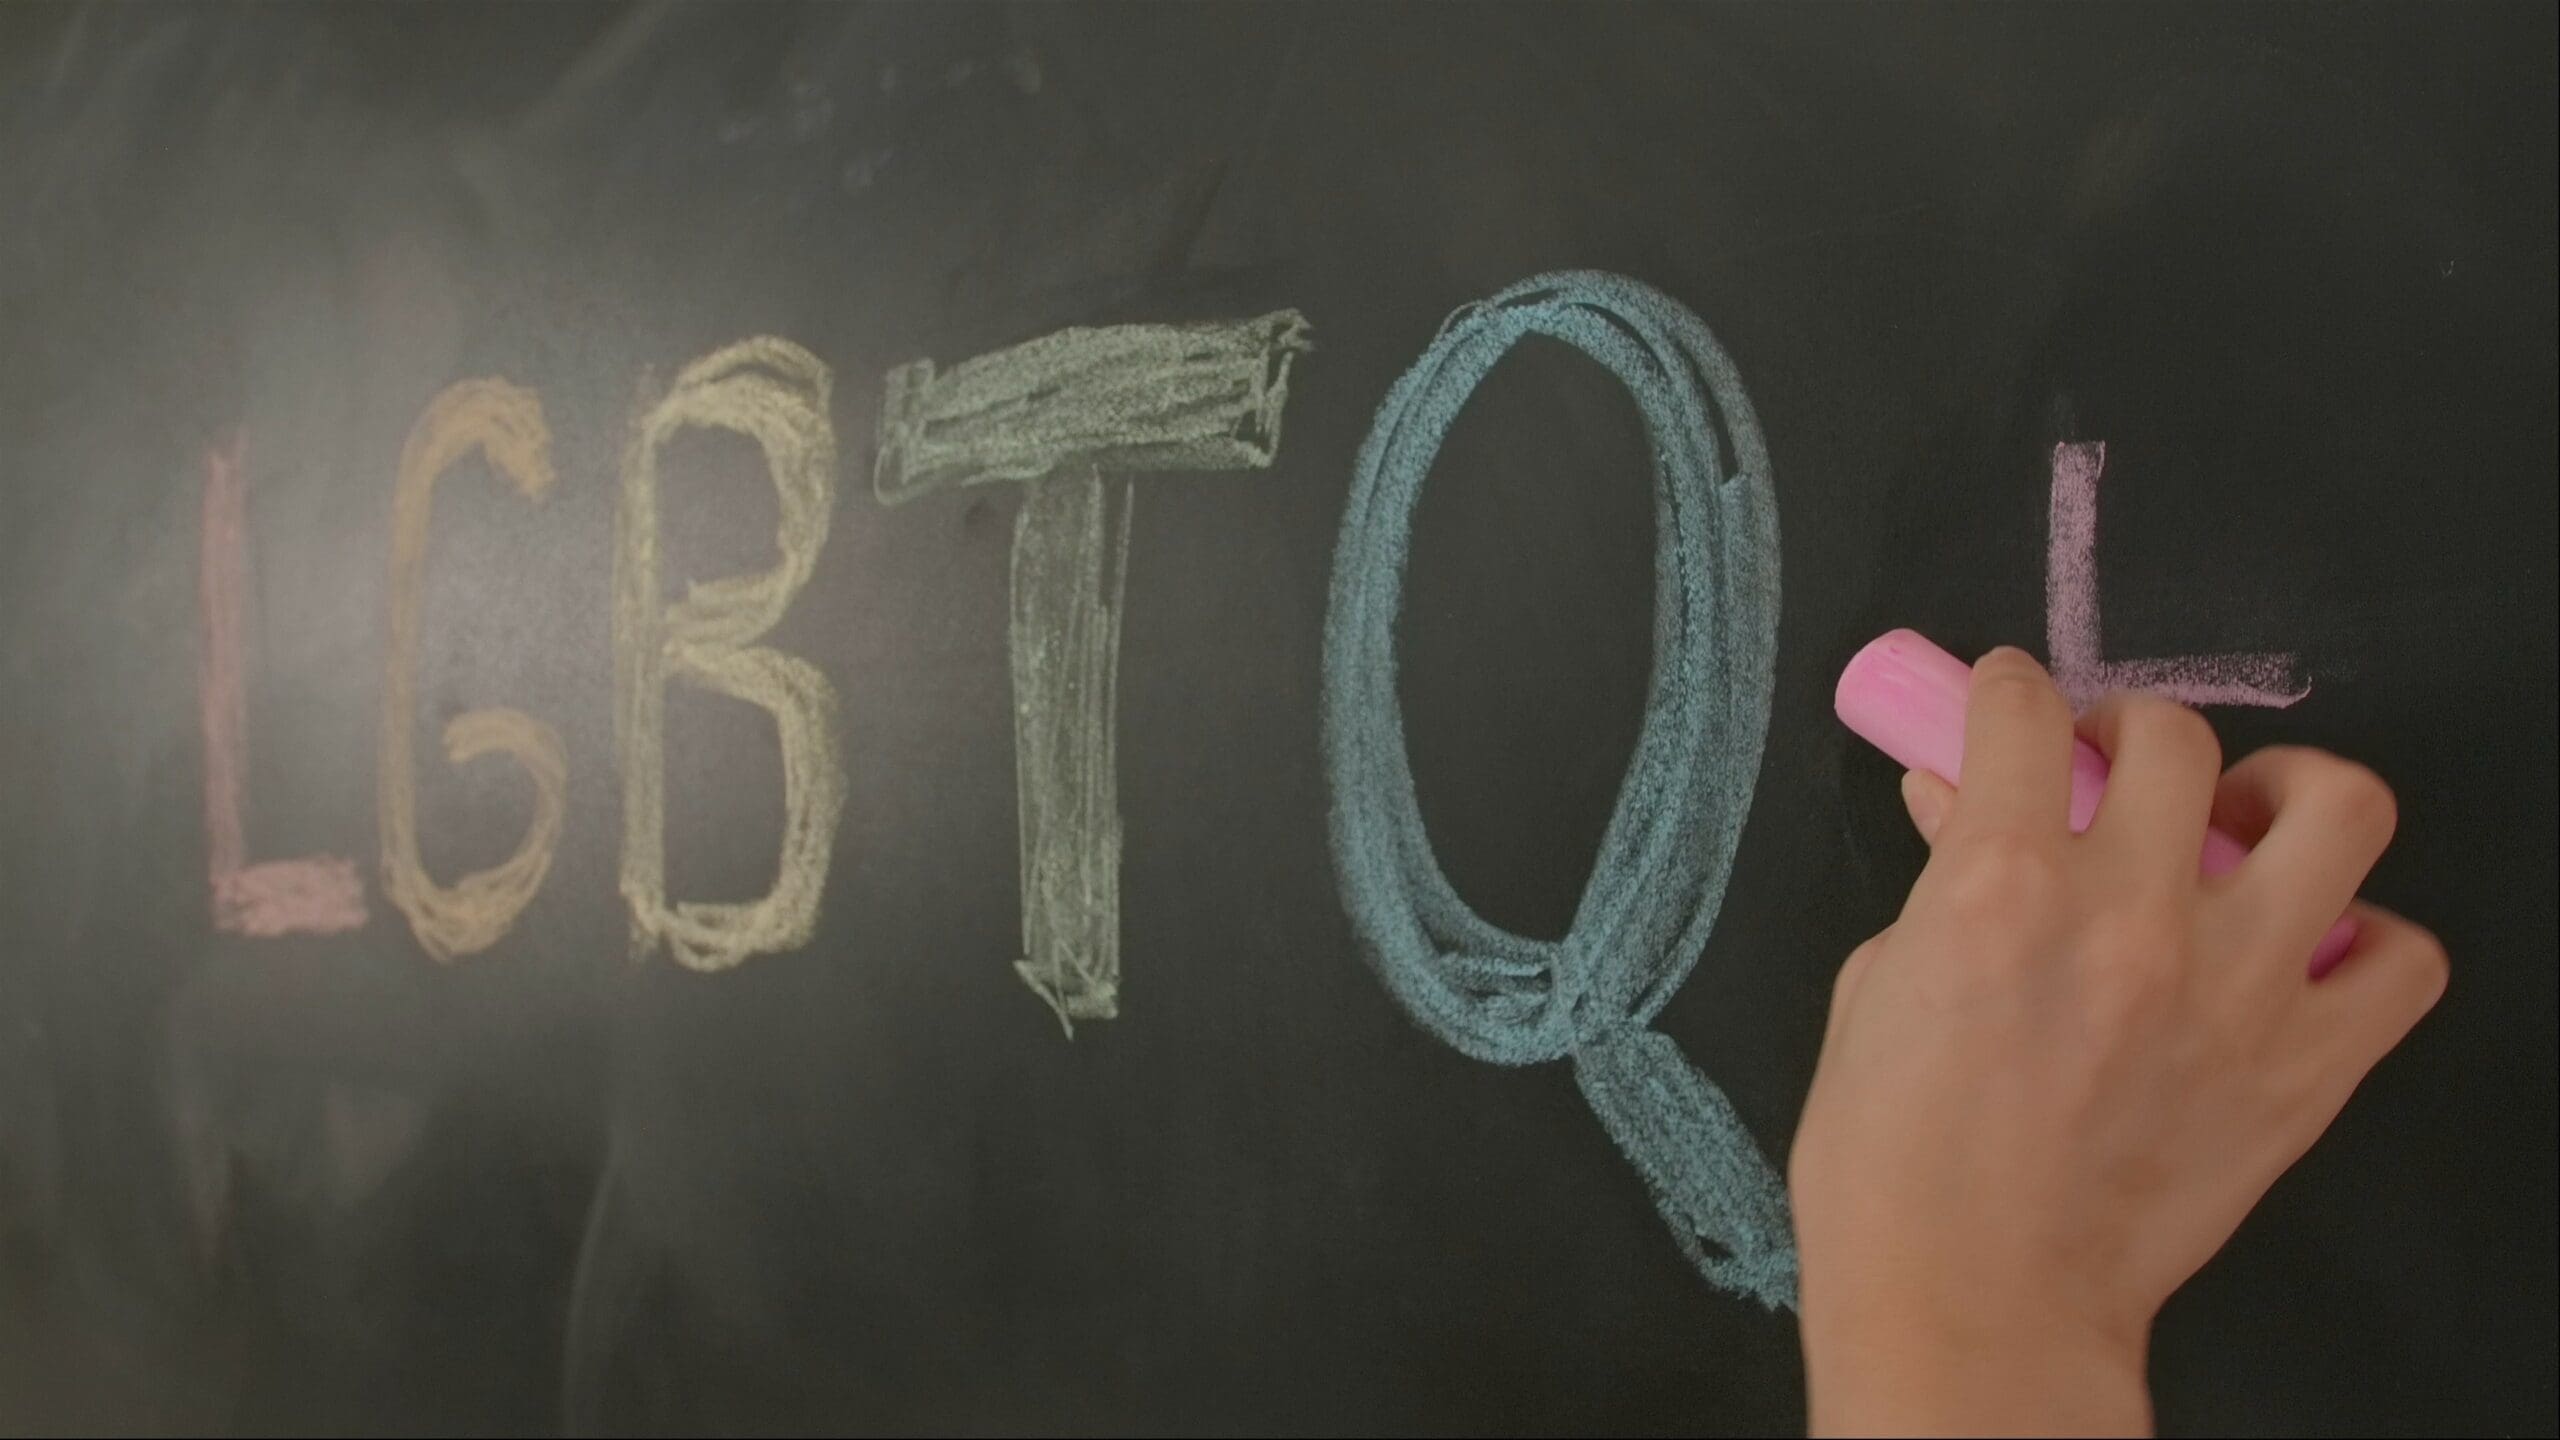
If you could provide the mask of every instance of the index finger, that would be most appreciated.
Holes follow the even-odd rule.
[[[1999,834],[2060,837],[2067,834],[2073,717],[2068,704],[2039,663],[2019,649],[2001,646],[1974,665],[1966,710],[1964,755],[1957,797],[1945,828],[1951,836]]]

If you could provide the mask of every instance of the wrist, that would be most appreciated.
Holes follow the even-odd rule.
[[[2007,1303],[1982,1290],[1969,1291],[1961,1304],[1864,1292],[1830,1305],[1817,1288],[1809,1285],[1802,1325],[1811,1434],[1928,1434],[2147,1435],[2152,1427],[2145,1336],[2113,1334],[2032,1303]]]

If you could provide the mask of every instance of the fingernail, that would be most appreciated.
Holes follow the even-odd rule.
[[[1932,841],[1944,817],[1943,792],[1923,773],[1917,770],[1905,772],[1900,786],[1907,813],[1924,843]]]
[[[1983,655],[1976,668],[1995,663],[2012,666],[2022,666],[2038,673],[2045,673],[2045,667],[2030,652],[2015,646],[2001,645]]]

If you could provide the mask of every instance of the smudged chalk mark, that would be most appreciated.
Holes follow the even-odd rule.
[[[263,938],[295,934],[333,934],[361,927],[367,919],[360,881],[351,860],[325,855],[250,864],[246,861],[245,784],[247,734],[243,620],[247,582],[245,522],[245,430],[234,430],[227,443],[210,448],[205,455],[200,534],[200,646],[198,660],[204,767],[204,799],[212,922],[217,930]]]
[[[702,972],[730,968],[755,955],[794,950],[814,934],[847,785],[837,747],[835,694],[823,674],[806,660],[751,643],[773,628],[809,577],[829,530],[836,478],[836,444],[828,412],[832,373],[811,352],[789,341],[763,336],[727,346],[684,367],[667,394],[634,418],[623,460],[614,575],[617,749],[623,772],[625,827],[619,887],[630,909],[635,959],[665,942],[677,963]],[[668,902],[664,893],[664,685],[672,678],[764,708],[776,720],[783,780],[783,830],[775,884],[765,896],[749,903]],[[658,454],[686,426],[730,430],[759,444],[779,498],[778,561],[770,571],[691,584],[684,600],[660,610],[657,518]]]
[[[2287,708],[2304,698],[2311,689],[2294,654],[2277,652],[2241,652],[2123,661],[2104,660],[2095,552],[2099,488],[2106,456],[2103,442],[2067,442],[2055,445],[2051,459],[2050,515],[2046,583],[2048,643],[2052,675],[2075,707],[2084,707],[2111,690],[2137,690],[2160,694],[2192,706],[2235,705]]]
[[[1326,626],[1323,717],[1334,862],[1346,908],[1383,983],[1419,1024],[1470,1057],[1513,1066],[1570,1057],[1578,1087],[1614,1142],[1635,1166],[1684,1255],[1708,1282],[1775,1307],[1795,1305],[1798,1272],[1783,1184],[1721,1091],[1648,1025],[1686,977],[1713,927],[1755,786],[1771,710],[1779,594],[1777,510],[1768,455],[1737,369],[1700,320],[1675,300],[1632,279],[1591,271],[1537,275],[1458,312],[1387,395],[1359,455],[1336,553]],[[1418,806],[1396,688],[1395,630],[1415,502],[1444,438],[1469,396],[1514,344],[1533,333],[1566,342],[1610,370],[1636,399],[1651,444],[1658,533],[1654,671],[1641,732],[1572,926],[1561,941],[1534,940],[1499,929],[1473,911],[1440,870]]]
[[[624,1194],[618,1146],[610,1150],[590,1203],[570,1285],[561,1374],[561,1407],[564,1434],[583,1437],[610,1433],[605,1403],[610,1384],[614,1341],[663,1277],[666,1258],[634,1218],[632,1200]]]
[[[448,761],[457,766],[486,754],[513,755],[535,785],[533,815],[515,851],[499,865],[464,875],[450,887],[437,884],[425,871],[417,845],[412,731],[424,572],[434,487],[443,472],[475,450],[528,501],[540,501],[554,482],[549,433],[538,396],[497,378],[458,382],[437,396],[417,421],[403,450],[393,503],[389,626],[377,781],[382,880],[388,897],[407,915],[414,935],[430,956],[442,962],[484,950],[505,934],[547,875],[564,824],[567,762],[561,742],[551,726],[512,708],[475,709],[453,717],[442,732]]]
[[[1016,969],[1072,1035],[1074,1022],[1116,1017],[1119,991],[1119,867],[1123,836],[1116,798],[1116,675],[1131,508],[1128,472],[1265,469],[1276,455],[1291,363],[1308,346],[1306,321],[1286,310],[1243,321],[1067,329],[939,371],[927,360],[899,367],[888,374],[874,490],[883,504],[898,505],[939,489],[1015,480],[1027,488],[1014,526],[1009,650],[1014,689],[1024,953]]]

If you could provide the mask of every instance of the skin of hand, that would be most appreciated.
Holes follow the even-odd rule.
[[[2323,1133],[2366,1073],[2435,1004],[2448,978],[2446,953],[2426,930],[2354,898],[2397,823],[2392,793],[2368,771],[2320,751],[2272,747],[2225,771],[2213,730],[2191,710],[2154,697],[2111,695],[2076,724],[2113,765],[2108,789],[2085,834],[2067,829],[2073,714],[2044,671],[2022,651],[1999,649],[1974,667],[1961,792],[1924,773],[1905,777],[1904,800],[1932,854],[1898,918],[1843,965],[1789,1169],[1801,1258],[1802,1327],[1813,1434],[2147,1433],[2152,1423],[2145,1374],[2149,1329],[2162,1302],[2224,1244],[2262,1195]],[[2307,979],[2308,956],[2342,910],[2358,925],[2355,947],[2324,980]],[[2209,822],[2255,848],[2237,870],[2202,879],[2197,862]]]

